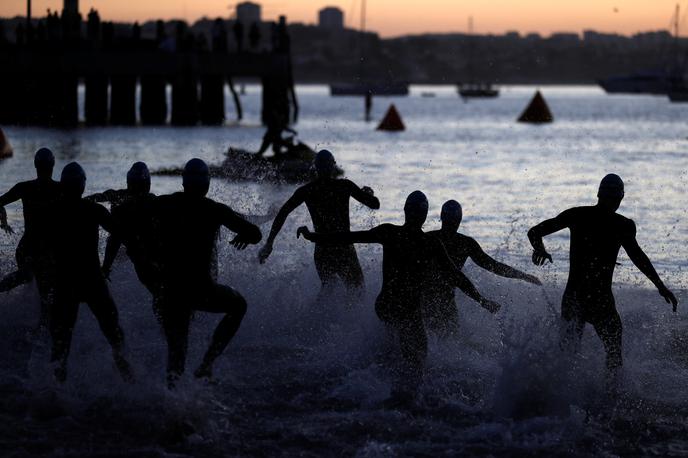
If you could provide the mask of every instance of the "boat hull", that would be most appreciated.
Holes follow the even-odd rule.
[[[364,96],[370,93],[373,96],[407,96],[409,93],[409,86],[405,83],[378,83],[374,84],[334,84],[330,85],[330,94],[333,96]]]

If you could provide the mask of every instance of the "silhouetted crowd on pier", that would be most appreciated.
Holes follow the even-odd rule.
[[[115,363],[125,380],[135,379],[124,350],[124,331],[119,323],[117,307],[110,294],[108,280],[118,252],[123,245],[139,279],[152,295],[152,310],[161,326],[168,347],[167,382],[172,388],[185,371],[190,319],[196,311],[223,315],[194,374],[198,378],[212,378],[213,366],[238,331],[251,302],[235,288],[217,282],[217,242],[221,226],[237,234],[230,243],[238,251],[261,242],[261,231],[249,218],[206,196],[210,185],[210,168],[200,159],[189,160],[182,175],[183,191],[161,196],[150,193],[151,177],[146,164],[137,161],[127,173],[127,187],[83,197],[87,176],[82,167],[74,161],[65,166],[58,181],[52,179],[55,160],[51,151],[42,147],[35,155],[36,179],[17,184],[0,197],[0,228],[11,234],[4,206],[22,200],[25,228],[16,250],[17,270],[0,280],[0,291],[7,291],[34,280],[40,296],[40,324],[50,330],[55,379],[65,381],[71,340],[80,303],[87,304],[111,346]],[[364,231],[350,231],[349,203],[351,198],[374,210],[382,205],[370,187],[361,187],[347,179],[334,178],[336,164],[334,156],[324,149],[315,156],[316,178],[297,189],[277,213],[264,246],[259,250],[258,261],[265,263],[289,214],[304,203],[309,212],[315,231],[300,226],[296,235],[314,243],[314,263],[322,285],[318,301],[325,304],[336,279],[343,281],[350,299],[360,301],[365,282],[354,244],[362,243],[382,245],[382,287],[374,306],[378,317],[397,339],[402,359],[398,361],[391,403],[413,400],[422,379],[427,349],[427,331],[446,339],[458,333],[458,309],[453,295],[456,287],[489,312],[498,313],[501,305],[478,290],[461,271],[468,258],[482,268],[500,276],[540,285],[538,278],[491,258],[476,240],[458,232],[463,217],[462,206],[453,199],[443,204],[441,212],[442,229],[423,232],[429,208],[427,196],[416,189],[406,199],[402,224],[383,224]],[[532,259],[537,266],[553,259],[544,246],[543,237],[566,228],[571,232],[570,274],[561,305],[561,348],[568,353],[577,351],[585,324],[590,322],[606,348],[609,388],[614,390],[622,363],[622,327],[610,286],[621,246],[676,312],[677,302],[637,243],[635,222],[616,213],[624,196],[624,183],[618,175],[608,174],[600,182],[597,205],[572,208],[534,226],[527,234],[534,249]],[[109,234],[102,264],[98,245],[101,227]],[[109,202],[110,211],[97,202]]]

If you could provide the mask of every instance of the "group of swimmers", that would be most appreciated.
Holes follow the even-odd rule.
[[[4,206],[22,200],[26,228],[16,250],[17,270],[0,281],[0,291],[7,291],[34,278],[41,298],[41,322],[50,330],[55,379],[65,381],[71,338],[80,302],[88,305],[113,350],[115,363],[126,381],[134,378],[123,351],[123,333],[107,281],[120,245],[124,245],[138,277],[152,295],[153,310],[162,327],[168,346],[167,381],[172,387],[185,370],[189,325],[194,310],[223,314],[195,376],[201,378],[211,378],[214,363],[238,331],[248,305],[239,291],[217,282],[216,259],[217,234],[222,225],[237,235],[230,243],[239,251],[262,240],[260,228],[229,207],[206,197],[210,182],[209,168],[201,159],[191,159],[183,170],[183,192],[158,197],[150,193],[151,178],[146,164],[135,162],[127,174],[127,188],[83,197],[87,175],[76,161],[64,166],[59,182],[51,179],[55,161],[51,151],[43,147],[35,155],[36,180],[19,183],[0,197],[0,228],[11,233]],[[262,264],[271,256],[274,242],[290,213],[305,203],[315,230],[300,226],[296,234],[314,243],[314,264],[322,284],[321,293],[327,292],[338,277],[353,294],[362,291],[364,280],[354,243],[375,243],[383,246],[382,287],[375,304],[376,315],[395,333],[402,356],[395,385],[395,396],[413,396],[421,381],[427,349],[427,330],[446,336],[457,332],[458,313],[454,298],[455,286],[493,314],[499,311],[500,304],[482,295],[461,271],[468,257],[479,266],[498,275],[540,285],[538,278],[492,259],[473,238],[457,233],[463,216],[461,205],[452,199],[441,206],[442,229],[424,233],[423,228],[428,212],[428,200],[421,191],[413,191],[405,201],[403,225],[383,224],[366,231],[350,232],[349,203],[351,198],[374,210],[381,206],[370,187],[360,187],[348,179],[335,179],[336,161],[328,150],[317,153],[314,163],[317,178],[297,189],[276,214],[267,240],[257,256]],[[621,345],[622,328],[610,286],[619,249],[623,247],[636,266],[651,280],[668,303],[676,310],[677,299],[665,286],[636,240],[634,222],[616,213],[624,194],[624,184],[617,175],[609,174],[600,183],[597,205],[573,208],[530,229],[528,236],[534,249],[532,260],[537,266],[551,260],[541,238],[568,227],[571,232],[570,274],[562,303],[562,347],[576,350],[585,324],[590,322],[606,347],[608,373],[614,378],[622,364]],[[109,233],[102,266],[97,245],[100,227]],[[111,211],[95,202],[110,202]]]

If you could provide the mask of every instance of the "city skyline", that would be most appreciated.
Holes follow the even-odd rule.
[[[468,17],[473,17],[474,32],[478,34],[499,34],[514,30],[524,34],[535,32],[544,35],[559,32],[579,33],[587,29],[627,35],[652,30],[667,29],[676,4],[676,0],[653,0],[652,4],[645,0],[587,0],[554,2],[543,0],[492,0],[488,3],[483,0],[425,0],[422,9],[415,4],[400,6],[408,0],[368,0],[366,28],[387,37],[411,34],[467,32]],[[153,19],[183,19],[191,22],[204,17],[230,17],[237,3],[220,0],[139,0],[134,3],[109,0],[80,0],[80,9],[83,15],[92,7],[99,11],[103,19],[124,22],[145,21]],[[256,1],[262,5],[264,20],[276,19],[280,14],[285,14],[290,22],[316,23],[318,10],[327,6],[336,6],[343,10],[347,27],[359,28],[360,0],[280,0]],[[0,17],[23,16],[26,12],[26,0],[4,0],[0,5]],[[63,0],[33,0],[32,10],[35,17],[43,17],[48,8],[58,11],[62,9]],[[688,11],[688,3],[682,6],[681,18],[685,18]]]

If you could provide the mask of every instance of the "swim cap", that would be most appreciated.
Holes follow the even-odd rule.
[[[194,189],[206,188],[209,186],[210,178],[209,168],[205,162],[198,158],[193,158],[186,163],[182,176],[183,178],[183,185],[185,188]]]
[[[135,162],[127,173],[127,184],[149,184],[151,180],[150,174],[149,170],[147,166],[144,162]]]
[[[460,222],[462,218],[462,209],[461,204],[454,200],[449,200],[443,204],[441,211],[441,220],[448,222]]]
[[[62,188],[66,195],[75,195],[80,197],[84,192],[86,180],[86,175],[82,167],[76,162],[71,162],[63,168],[60,181]]]
[[[599,197],[624,198],[624,184],[622,180],[618,175],[614,174],[607,174],[601,181],[598,192],[597,196]]]
[[[43,169],[50,168],[54,167],[55,161],[54,155],[50,149],[43,147],[36,152],[34,160],[34,164],[37,169]]]
[[[423,192],[417,190],[408,195],[406,200],[404,208],[405,211],[409,211],[416,212],[423,211],[427,212],[428,208],[428,202],[427,198]]]
[[[332,170],[336,164],[335,158],[331,152],[327,150],[320,150],[316,155],[314,162],[315,167],[317,171],[321,172],[328,172]]]

